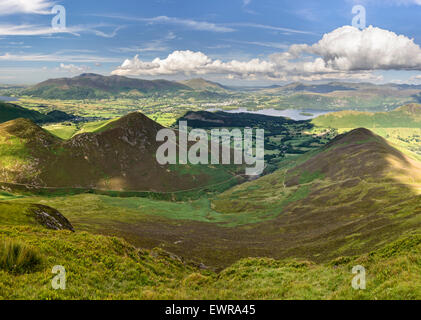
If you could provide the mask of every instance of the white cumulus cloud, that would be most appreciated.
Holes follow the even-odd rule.
[[[187,50],[185,51],[175,51],[169,55],[164,59],[157,58],[149,62],[141,60],[137,54],[133,59],[128,59],[117,69],[112,73],[116,75],[147,75],[151,76],[164,75],[173,75],[183,73],[187,75],[198,74],[234,74],[243,77],[254,74],[268,73],[274,68],[271,62],[255,59],[245,62],[234,60],[228,62],[224,62],[220,60],[213,60],[201,52],[194,52]]]
[[[126,59],[122,65],[111,73],[116,75],[149,76],[174,75],[180,74],[193,75],[218,74],[228,78],[265,79],[287,81],[335,79],[350,79],[379,80],[372,72],[378,70],[421,70],[421,49],[413,40],[405,36],[396,34],[390,31],[372,27],[362,30],[349,26],[344,26],[324,35],[322,39],[313,45],[297,44],[290,46],[286,51],[273,54],[265,59],[254,59],[246,61],[240,61],[236,60],[226,61],[211,58],[202,52],[184,51],[175,51],[163,59],[157,57],[151,61],[143,61],[138,54],[133,59]]]
[[[295,54],[308,53],[320,56],[327,68],[344,71],[379,70],[409,70],[407,69],[421,70],[421,48],[413,40],[403,35],[398,35],[393,32],[371,26],[363,30],[358,29],[350,26],[344,26],[324,35],[322,39],[317,43],[311,46],[305,45],[296,45],[291,47],[290,52]]]
[[[21,14],[47,14],[51,13],[51,8],[54,6],[54,2],[47,0],[0,0],[0,15]]]

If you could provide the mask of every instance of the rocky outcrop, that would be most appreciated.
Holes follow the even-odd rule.
[[[58,230],[66,230],[75,231],[68,219],[63,216],[60,212],[53,208],[46,206],[38,204],[32,204],[29,208],[29,215],[32,215],[36,219],[38,223],[44,226],[49,229]]]

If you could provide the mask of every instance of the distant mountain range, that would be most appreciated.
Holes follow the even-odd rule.
[[[395,84],[387,84],[379,85],[367,83],[336,82],[317,84],[293,83],[285,85],[274,85],[267,87],[230,87],[200,78],[182,81],[154,80],[146,80],[136,79],[120,76],[106,76],[95,74],[83,74],[72,78],[51,79],[22,90],[18,94],[26,95],[46,99],[72,100],[118,98],[160,97],[190,99],[209,102],[234,99],[239,100],[239,107],[253,107],[263,104],[269,108],[292,109],[336,110],[357,110],[390,111],[402,105],[421,101],[421,85]],[[254,99],[254,103],[250,102],[250,95]],[[276,99],[268,99],[268,97],[276,97]]]
[[[52,79],[42,82],[23,91],[23,94],[48,99],[61,99],[65,100],[76,99],[94,99],[125,95],[136,96],[142,95],[179,93],[192,92],[209,92],[209,94],[216,92],[224,93],[228,89],[220,84],[200,79],[193,79],[186,81],[148,80],[137,79],[120,76],[104,76],[90,73],[81,75],[71,78],[66,78]]]
[[[352,91],[372,89],[385,90],[385,89],[402,90],[421,90],[421,85],[397,84],[388,84],[378,85],[370,83],[336,82],[317,84],[307,84],[298,82],[285,85],[277,85],[257,87],[233,87],[227,86],[201,78],[180,81],[156,80],[145,80],[120,76],[105,76],[97,74],[86,73],[72,78],[66,78],[50,79],[29,88],[25,91],[25,94],[47,97],[52,96],[57,97],[61,95],[65,98],[76,98],[82,96],[89,98],[94,98],[99,95],[126,93],[132,91],[137,91],[144,94],[162,92],[198,91],[265,91],[269,93],[284,92],[305,92],[325,94],[337,91]],[[54,94],[53,89],[60,91]]]
[[[352,91],[365,90],[382,89],[405,90],[421,90],[421,85],[397,84],[392,83],[388,84],[383,84],[379,85],[371,83],[359,82],[335,82],[316,84],[307,84],[299,82],[296,82],[281,86],[274,86],[258,88],[258,90],[268,90],[272,92],[281,91],[305,92],[318,93],[324,94],[325,93],[329,93],[337,91]]]
[[[67,78],[51,79],[40,83],[24,91],[24,94],[45,98],[58,99],[91,99],[115,96],[123,93],[142,94],[148,94],[156,92],[164,93],[165,92],[172,92],[192,89],[180,83],[164,80],[155,80],[149,81],[147,80],[135,79],[119,76],[104,76],[96,74],[83,74],[72,78]]]
[[[421,85],[401,84],[392,83],[379,85],[366,82],[333,82],[316,84],[296,82],[283,85],[259,86],[255,87],[251,86],[239,86],[239,87],[223,85],[219,83],[200,78],[178,81],[172,81],[160,79],[156,80],[146,80],[121,76],[107,76],[91,73],[87,73],[71,78],[64,78],[50,79],[28,88],[27,93],[34,92],[41,93],[47,91],[48,88],[55,87],[65,91],[75,87],[81,87],[111,93],[126,92],[132,90],[137,90],[143,93],[172,91],[193,90],[224,91],[228,90],[235,91],[256,91],[269,90],[273,92],[280,91],[308,92],[319,93],[328,93],[336,91],[363,90],[368,89],[381,89],[390,88],[404,90],[421,90]],[[4,88],[11,88],[12,86],[3,85]],[[22,86],[15,86],[12,88],[25,88]]]

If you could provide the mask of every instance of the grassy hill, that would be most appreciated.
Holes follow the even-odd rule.
[[[87,188],[110,190],[151,191],[160,192],[202,188],[212,184],[227,182],[233,183],[234,173],[228,171],[234,169],[221,166],[162,166],[157,163],[155,155],[159,144],[156,140],[156,133],[163,127],[140,113],[132,113],[122,118],[107,122],[90,132],[79,134],[68,140],[64,141],[26,119],[17,119],[0,125],[0,180],[3,182],[43,187],[72,188]]]
[[[280,204],[291,196],[300,202],[293,206],[303,204],[307,207],[312,194],[315,200],[322,196],[327,202],[329,193],[333,196],[332,203],[340,203],[342,193],[346,202],[342,201],[344,206],[350,201],[355,207],[358,201],[364,202],[365,210],[372,210],[360,196],[367,193],[372,185],[378,184],[378,193],[383,194],[382,190],[388,185],[391,191],[396,188],[406,188],[412,192],[408,195],[416,195],[420,193],[421,173],[421,164],[396,149],[385,140],[366,129],[357,129],[339,136],[324,147],[314,152],[308,153],[275,173],[236,187],[219,196],[215,203],[216,207],[224,211],[235,210],[239,212],[250,210],[265,211],[273,204]],[[249,195],[249,200],[242,197],[253,189],[253,196]],[[243,204],[239,207],[237,201],[229,201],[236,199]],[[377,208],[377,204],[375,200],[372,204]],[[358,193],[353,196],[350,190]],[[316,201],[317,207],[322,204]],[[383,201],[391,201],[390,197]]]
[[[122,95],[130,95],[134,96],[138,95],[156,93],[164,93],[191,90],[191,88],[180,83],[163,80],[153,80],[153,81],[129,78],[120,76],[104,76],[96,74],[83,74],[72,78],[66,78],[52,79],[45,81],[23,91],[23,94],[48,99],[76,100],[85,99],[99,99]]]
[[[29,119],[35,122],[40,123],[51,122],[52,118],[48,116],[35,111],[24,108],[14,104],[8,103],[4,103],[0,101],[0,123],[6,122],[14,119],[21,118]]]
[[[189,87],[195,90],[200,90],[205,91],[203,90],[212,91],[227,91],[227,88],[218,83],[206,80],[202,78],[195,78],[197,79],[193,79],[182,81],[180,81],[180,83]]]
[[[319,151],[306,154],[283,169],[254,181],[237,186],[217,196],[212,202],[212,208],[217,212],[241,215],[247,213],[269,220],[247,230],[258,232],[272,250],[283,251],[287,255],[311,257],[315,259],[330,257],[341,254],[355,254],[378,246],[396,238],[404,231],[420,229],[421,173],[421,163],[410,158],[387,143],[387,141],[365,129],[357,129],[337,138]]]

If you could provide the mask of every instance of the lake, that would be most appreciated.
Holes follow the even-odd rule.
[[[12,102],[13,101],[18,101],[19,99],[11,97],[0,96],[0,101]]]
[[[233,110],[223,110],[214,108],[206,110],[210,112],[219,111],[223,111],[229,113],[244,113],[259,114],[269,116],[282,117],[286,117],[296,121],[301,120],[309,120],[325,114],[331,113],[333,111],[313,110],[308,109],[302,110],[291,109],[281,110],[277,110],[272,108],[270,109],[264,109],[256,111],[249,111],[245,108],[241,108]]]

